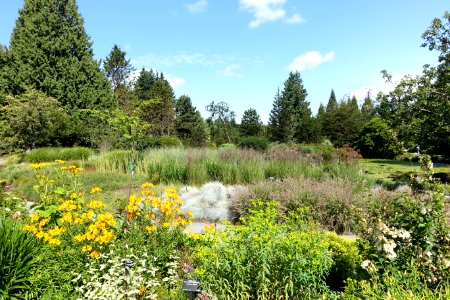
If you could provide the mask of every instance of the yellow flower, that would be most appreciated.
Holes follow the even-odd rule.
[[[97,259],[98,257],[99,259],[100,253],[98,250],[93,250],[95,251],[91,252],[90,256]]]
[[[92,246],[91,245],[87,245],[82,247],[82,252],[90,252],[92,250]]]
[[[187,215],[189,218],[193,218],[193,214],[190,210],[189,212],[188,210]]]
[[[214,224],[209,224],[211,225],[204,225],[204,231],[207,233],[213,233],[215,232],[215,228]]]
[[[106,208],[106,203],[105,205],[102,201],[98,200],[94,200],[90,202],[87,205],[87,207],[91,209],[102,208]]]
[[[38,214],[32,214],[31,217],[31,222],[33,223],[38,221],[40,217],[40,215]]]
[[[74,235],[73,239],[78,242],[81,242],[85,240],[85,236],[80,234],[79,234],[75,236]]]
[[[98,187],[93,187],[90,192],[90,194],[92,194],[102,192],[102,189]]]
[[[73,220],[72,215],[70,212],[66,212],[61,219],[60,218],[61,223],[72,223]]]
[[[47,242],[51,245],[58,246],[61,244],[61,240],[54,238],[51,239]]]
[[[150,226],[146,226],[145,229],[150,232],[156,231],[157,227],[154,225]]]
[[[170,226],[170,222],[165,222],[161,225],[166,228]]]
[[[34,169],[38,169],[43,168],[51,164],[47,162],[41,162],[43,163],[38,163],[30,164],[29,166]]]
[[[190,233],[189,236],[191,238],[195,240],[196,240],[200,239],[200,235],[197,233]]]
[[[149,182],[146,182],[141,185],[141,189],[148,189],[146,188],[150,189],[154,188],[154,185],[153,184]]]
[[[43,227],[44,226],[49,222],[49,218],[44,218],[46,219],[42,219],[39,223],[39,227]]]
[[[60,164],[64,164],[66,162],[63,160],[58,159],[56,160],[55,161],[55,162]]]

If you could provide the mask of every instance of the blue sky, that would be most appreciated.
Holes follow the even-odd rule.
[[[96,59],[105,58],[115,43],[125,50],[134,67],[138,70],[144,67],[164,72],[174,88],[177,97],[184,94],[190,96],[195,105],[206,118],[205,106],[212,101],[226,101],[239,120],[245,110],[251,107],[256,109],[266,123],[277,88],[281,89],[291,70],[300,72],[308,93],[308,99],[314,115],[322,101],[325,105],[333,87],[339,99],[347,95],[355,95],[361,101],[368,89],[374,94],[380,90],[386,91],[390,87],[381,80],[380,70],[387,69],[397,80],[406,74],[418,74],[425,63],[436,65],[438,55],[420,47],[422,42],[421,35],[436,17],[441,17],[446,9],[450,9],[447,0],[317,0],[311,1],[287,0],[109,0],[78,0],[79,10],[85,21],[85,27],[93,42],[93,48]],[[0,19],[0,44],[8,45],[18,12],[23,5],[23,0],[1,0]]]

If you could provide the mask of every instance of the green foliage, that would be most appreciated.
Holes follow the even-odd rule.
[[[149,133],[157,136],[173,134],[174,129],[175,111],[175,99],[174,92],[168,81],[164,77],[163,73],[153,72],[153,70],[148,71],[144,69],[142,69],[136,82],[134,90],[136,95],[140,99],[141,118],[150,125]]]
[[[210,130],[211,141],[219,145],[227,143],[232,143],[236,140],[238,136],[238,132],[236,126],[235,119],[235,115],[234,111],[231,111],[227,103],[222,101],[217,103],[213,101],[204,108],[211,114],[206,121],[209,126]]]
[[[422,283],[434,287],[443,280],[449,279],[447,275],[450,267],[450,229],[446,212],[444,198],[444,193],[440,191],[436,192],[429,191],[422,195],[415,195],[395,194],[389,197],[389,195],[382,197],[371,206],[367,215],[363,216],[361,226],[361,236],[363,240],[361,247],[363,257],[367,258],[381,274],[386,270],[393,268],[400,271],[408,271],[412,262]]]
[[[260,136],[262,133],[262,126],[263,124],[259,115],[255,109],[251,108],[244,111],[241,122],[240,127],[240,132],[241,136]]]
[[[389,271],[381,275],[376,275],[368,280],[348,280],[344,293],[340,295],[339,299],[348,300],[354,300],[365,299],[370,300],[387,299],[410,300],[445,300],[450,298],[450,282],[442,282],[437,288],[432,288],[422,284],[421,280],[413,264],[409,270],[402,271],[394,270]]]
[[[153,137],[148,137],[144,139],[143,144],[143,148],[183,148],[183,144],[181,140],[176,136],[172,136],[164,135],[165,136]]]
[[[5,299],[14,299],[23,295],[28,290],[30,290],[30,282],[34,275],[33,269],[36,265],[38,255],[41,249],[40,244],[32,235],[23,231],[20,223],[0,213],[0,298]]]
[[[66,114],[57,100],[35,90],[28,90],[24,94],[14,97],[7,97],[7,104],[0,108],[0,151],[9,152],[16,150],[23,150],[38,147],[62,144],[66,143],[68,138],[72,135],[74,130],[71,118]]]
[[[103,63],[103,67],[107,77],[111,80],[115,94],[122,87],[126,86],[128,77],[133,70],[131,65],[130,60],[125,60],[126,52],[122,51],[118,45],[114,43],[114,45],[108,56],[105,59]]]
[[[40,148],[32,150],[25,154],[24,158],[23,158],[25,162],[33,163],[44,162],[53,162],[58,159],[67,161],[76,160],[87,160],[93,153],[91,149],[83,147],[62,148],[60,147],[49,147],[47,148]]]
[[[176,102],[175,107],[176,111],[175,128],[176,133],[179,138],[183,141],[186,146],[199,147],[206,146],[208,139],[208,129],[206,124],[199,113],[196,108],[192,106],[191,99],[187,96],[181,96]]]
[[[241,148],[250,149],[260,150],[264,151],[268,148],[269,142],[266,138],[262,137],[254,136],[243,136],[239,141],[239,145]]]
[[[333,261],[333,265],[329,273],[326,278],[326,282],[331,289],[336,291],[340,291],[344,289],[346,281],[350,279],[354,279],[359,277],[358,274],[362,261],[362,257],[359,252],[356,240],[338,236],[336,233],[332,232],[324,231],[325,236],[327,237],[331,254]]]
[[[383,119],[378,118],[374,118],[363,126],[359,134],[359,138],[357,144],[358,149],[364,158],[392,158],[401,153],[403,150],[401,145],[397,138],[395,133]]]
[[[329,178],[324,178],[320,181],[314,178],[309,178],[301,174],[297,176],[285,178],[268,182],[260,182],[254,183],[248,186],[249,191],[240,193],[239,198],[233,203],[233,207],[237,214],[241,215],[245,215],[251,205],[251,199],[259,198],[265,201],[278,201],[280,204],[280,211],[286,213],[304,207],[311,207],[310,216],[322,227],[339,233],[346,232],[354,232],[357,228],[359,216],[357,213],[358,208],[364,208],[369,198],[362,185],[347,179]]]
[[[92,44],[84,28],[83,20],[78,11],[76,1],[46,0],[26,0],[23,7],[20,11],[11,37],[11,41],[8,53],[8,61],[0,73],[1,81],[6,83],[6,93],[14,95],[23,94],[30,87],[40,91],[57,100],[66,108],[73,109],[95,108],[100,109],[114,107],[114,103],[109,82],[106,77],[101,71],[98,63],[93,58]]]
[[[227,230],[213,233],[206,242],[195,249],[193,255],[195,266],[195,275],[201,282],[204,289],[222,299],[316,299],[327,294],[329,290],[322,278],[330,270],[332,263],[325,237],[304,219],[305,210],[300,211],[283,218],[278,212],[276,203],[268,203],[256,202],[247,218],[241,219],[242,224],[234,226],[227,226]]]
[[[312,124],[311,113],[308,100],[306,102],[307,92],[303,85],[303,80],[302,80],[299,72],[290,72],[288,79],[284,83],[284,88],[282,92],[278,90],[274,100],[273,106],[269,118],[269,126],[268,124],[269,137],[271,141],[288,142],[294,139],[298,142],[310,141],[318,138],[311,135],[318,135],[318,132],[314,132]]]

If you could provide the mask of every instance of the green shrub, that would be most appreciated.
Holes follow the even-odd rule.
[[[227,226],[226,231],[218,231],[207,237],[205,243],[195,248],[193,253],[195,268],[195,274],[202,283],[202,287],[208,292],[215,295],[220,299],[316,299],[330,292],[323,279],[328,272],[332,265],[325,236],[318,231],[303,218],[304,211],[284,217],[279,214],[276,203],[269,203],[255,202],[251,212],[248,217],[241,219],[242,224],[234,226]]]
[[[165,135],[166,136],[152,137],[147,137],[143,143],[143,148],[180,148],[184,147],[182,142],[178,137]]]
[[[240,148],[248,149],[252,149],[264,151],[268,148],[269,142],[266,138],[262,137],[252,136],[247,136],[241,138],[238,144]]]
[[[354,279],[358,278],[358,274],[362,260],[362,258],[358,250],[356,240],[339,236],[335,233],[326,231],[324,233],[328,240],[330,250],[333,261],[333,265],[329,273],[326,278],[326,282],[331,289],[337,291],[342,291],[345,287],[345,282],[350,278]]]
[[[59,159],[60,160],[70,161],[71,160],[86,160],[92,155],[92,151],[88,148],[81,147],[65,148],[54,148],[48,147],[50,148],[41,148],[35,149],[25,154],[24,161],[32,163],[45,162],[52,162]]]
[[[401,144],[397,138],[396,134],[382,118],[374,118],[364,125],[359,134],[359,138],[357,142],[357,147],[364,158],[393,158],[402,153],[403,149]]]
[[[395,160],[400,161],[405,161],[418,162],[419,160],[420,154],[416,153],[403,153],[405,154],[400,154],[395,157]]]
[[[361,254],[382,273],[387,269],[396,269],[400,271],[408,271],[409,266],[412,261],[423,283],[433,287],[443,280],[448,279],[448,273],[450,269],[450,230],[443,192],[436,192],[428,191],[424,194],[417,194],[409,195],[405,194],[381,195],[379,199],[372,204],[367,214],[363,216],[360,229],[360,234],[363,240],[361,244]]]
[[[233,149],[237,148],[235,144],[231,143],[223,143],[225,144],[221,144],[218,149]]]
[[[0,214],[0,298],[8,299],[22,296],[26,291],[30,289],[30,281],[34,275],[33,268],[36,264],[36,258],[40,251],[40,243],[30,234],[23,231],[20,223]]]

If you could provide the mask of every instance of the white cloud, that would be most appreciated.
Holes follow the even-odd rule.
[[[176,89],[175,88],[183,85],[187,82],[186,81],[184,78],[175,76],[167,75],[166,78],[172,87],[172,88]]]
[[[254,19],[249,24],[249,28],[256,28],[267,22],[274,22],[280,20],[284,20],[288,24],[297,24],[305,20],[298,14],[295,14],[289,17],[285,16],[287,15],[286,11],[284,7],[286,0],[240,0],[240,9],[249,12],[254,15]]]
[[[186,7],[189,12],[193,14],[197,14],[200,13],[205,12],[208,6],[208,1],[206,0],[199,0],[195,2],[190,4],[187,4]]]
[[[391,74],[392,76],[391,82],[387,82],[382,78],[381,74],[377,74],[377,79],[373,80],[373,83],[364,86],[351,91],[348,95],[355,96],[359,100],[364,99],[369,91],[371,96],[374,99],[379,92],[386,94],[394,90],[397,85],[401,80],[404,77],[408,75],[414,77],[420,74],[420,71],[411,73],[403,73]]]
[[[208,66],[214,63],[213,62],[212,59],[207,57],[202,53],[191,53],[167,54],[157,55],[150,53],[138,57],[132,60],[133,65],[151,66],[164,67],[171,67],[177,65],[183,64],[192,65],[199,65]]]
[[[218,73],[220,76],[227,77],[242,77],[241,69],[241,65],[237,64],[230,64],[232,65],[227,65],[224,69]]]
[[[310,51],[302,55],[295,57],[293,61],[287,68],[291,71],[301,71],[309,69],[309,70],[313,69],[319,65],[326,62],[333,60],[335,56],[334,52],[329,52],[324,55],[321,55],[320,52],[316,51]]]
[[[301,23],[305,21],[300,15],[301,14],[295,14],[290,17],[285,19],[285,22],[288,24],[297,24]]]

